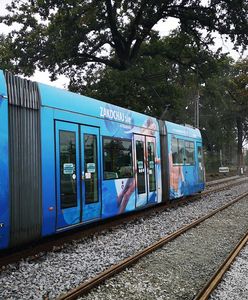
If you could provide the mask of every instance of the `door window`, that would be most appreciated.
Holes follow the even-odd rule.
[[[148,142],[148,164],[149,182],[149,191],[151,192],[156,190],[156,185],[155,168],[155,158],[154,147],[154,143],[152,142]]]
[[[138,194],[142,194],[146,192],[145,179],[145,173],[144,154],[144,142],[142,141],[137,140],[136,143],[136,150],[137,168],[137,181]]]
[[[199,179],[201,182],[204,181],[204,176],[203,161],[202,147],[200,146],[197,147],[198,159],[198,165],[199,175]]]
[[[97,139],[96,135],[84,134],[84,159],[85,181],[85,203],[88,204],[98,202],[99,197],[98,196],[98,174],[97,169],[98,171],[97,158]]]
[[[60,159],[60,193],[61,209],[63,209],[77,206],[77,192],[76,169],[76,136],[75,132],[59,130],[59,135]]]

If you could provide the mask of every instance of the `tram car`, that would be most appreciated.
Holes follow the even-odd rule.
[[[162,121],[145,115],[77,94],[17,77],[8,72],[0,71],[0,249],[14,247],[91,222],[104,219],[166,201],[200,192],[204,189],[204,169],[202,157],[202,139],[198,129]]]

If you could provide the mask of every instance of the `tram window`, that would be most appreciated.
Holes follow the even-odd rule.
[[[156,190],[156,185],[155,168],[155,158],[154,147],[154,143],[152,142],[148,142],[148,159],[149,177],[149,188],[150,192]]]
[[[178,139],[173,137],[172,140],[172,158],[173,164],[183,164],[184,148],[184,140]]]
[[[145,166],[144,157],[145,159],[144,152],[144,142],[139,140],[136,140],[136,151],[137,169],[137,186],[138,194],[143,194],[146,192],[145,173]]]
[[[85,134],[84,137],[84,169],[90,176],[89,178],[85,178],[85,203],[88,204],[98,202],[98,176],[97,155],[97,139],[96,135]]]
[[[103,142],[104,160],[104,179],[129,178],[133,176],[132,153],[132,143],[130,140],[126,140],[113,138],[104,138]]]
[[[202,147],[200,146],[197,147],[198,151],[198,159],[199,163],[202,163],[202,157],[203,159],[202,151]]]
[[[65,131],[60,130],[59,133],[60,155],[60,189],[61,209],[63,209],[77,206],[77,181],[75,180],[76,168],[76,137],[75,132]]]
[[[194,142],[186,141],[185,142],[185,164],[189,165],[193,165],[195,163],[194,154]]]

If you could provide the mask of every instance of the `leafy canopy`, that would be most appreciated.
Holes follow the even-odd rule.
[[[1,20],[10,26],[15,22],[20,23],[20,29],[12,31],[10,35],[12,39],[12,49],[13,57],[21,64],[24,73],[28,75],[32,74],[37,66],[41,69],[48,69],[53,76],[63,73],[69,75],[71,70],[82,70],[88,62],[94,67],[98,64],[103,64],[115,69],[126,70],[135,62],[140,52],[141,46],[145,41],[150,39],[154,26],[161,20],[165,21],[170,17],[178,19],[181,31],[191,34],[196,40],[200,38],[200,31],[205,28],[207,32],[217,31],[221,34],[228,34],[236,46],[247,45],[248,21],[247,13],[248,9],[247,0],[234,0],[230,1],[214,0],[205,1],[193,0],[139,0],[133,1],[125,0],[14,0],[8,8],[9,14]]]
[[[108,66],[97,71],[78,72],[71,78],[69,89],[76,92],[83,94],[134,110],[176,122],[193,124],[195,99],[198,92],[199,85],[215,74],[222,74],[223,69],[221,65],[225,62],[226,56],[218,52],[214,54],[205,47],[199,47],[190,35],[175,31],[171,36],[160,39],[158,36],[154,35],[149,42],[145,42],[141,47],[139,56],[132,66],[126,70],[122,71],[114,69]],[[187,106],[187,113],[184,112]]]
[[[10,45],[11,41],[5,36],[1,34],[0,35],[0,69],[5,69],[14,72],[18,72],[17,67],[14,66],[11,62],[10,49]]]

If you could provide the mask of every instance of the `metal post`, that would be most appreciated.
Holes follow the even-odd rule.
[[[200,97],[199,88],[198,86],[197,93],[195,100],[195,118],[194,116],[195,121],[194,124],[195,122],[195,127],[198,128],[199,128],[199,105]]]
[[[195,100],[195,104],[194,119],[194,124],[196,128],[199,128],[199,110],[200,94],[200,89],[199,78],[198,65],[195,65],[197,66],[193,69],[196,71],[196,86],[197,92]]]
[[[199,86],[198,89],[197,95],[197,99],[196,103],[197,101],[196,108],[196,127],[199,128],[199,103],[200,99]]]

